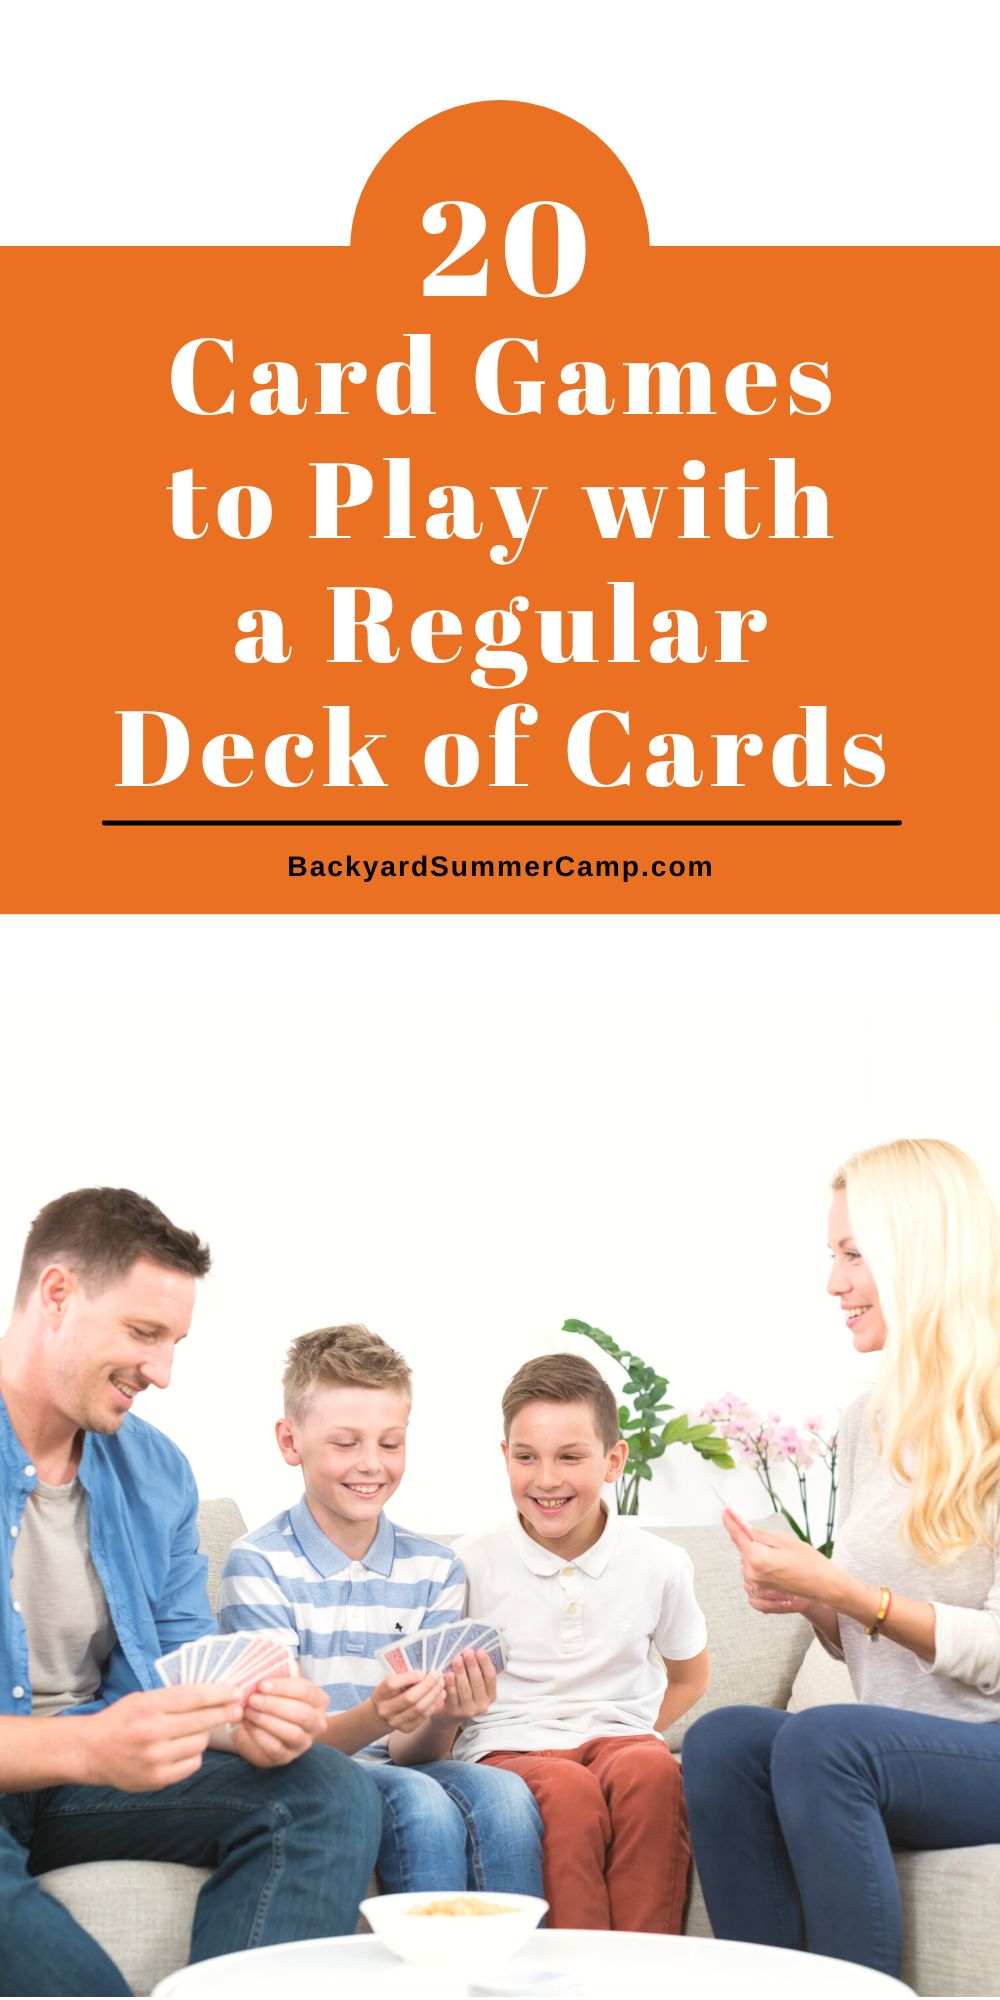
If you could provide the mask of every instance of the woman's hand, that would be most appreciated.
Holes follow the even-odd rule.
[[[749,1530],[736,1514],[727,1508],[723,1515],[723,1523],[739,1554],[746,1593],[752,1608],[764,1613],[795,1613],[811,1617],[829,1587],[832,1564],[810,1545],[793,1536],[760,1529]]]

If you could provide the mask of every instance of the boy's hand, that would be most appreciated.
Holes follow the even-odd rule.
[[[303,1675],[265,1679],[247,1698],[242,1726],[236,1728],[231,1739],[231,1748],[246,1761],[257,1768],[279,1767],[294,1761],[311,1747],[323,1732],[327,1718],[328,1698],[326,1692]]]
[[[386,1732],[399,1731],[409,1733],[443,1712],[446,1695],[444,1676],[436,1673],[421,1674],[417,1671],[386,1675],[371,1693],[372,1704]]]
[[[444,1678],[446,1697],[442,1713],[451,1720],[464,1721],[487,1711],[495,1699],[497,1690],[496,1673],[489,1656],[485,1651],[471,1649],[459,1654],[450,1662]]]

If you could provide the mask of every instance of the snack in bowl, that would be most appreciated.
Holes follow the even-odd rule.
[[[476,1894],[463,1893],[448,1897],[437,1897],[428,1903],[412,1905],[407,1914],[413,1916],[473,1917],[512,1914],[514,1909],[508,1904],[498,1904]]]
[[[394,1893],[366,1898],[360,1911],[378,1940],[395,1955],[414,1964],[446,1966],[468,1972],[506,1960],[525,1945],[544,1916],[548,1906],[544,1899],[501,1892],[492,1894],[423,1891]],[[421,1922],[409,1922],[411,1916],[421,1917]]]

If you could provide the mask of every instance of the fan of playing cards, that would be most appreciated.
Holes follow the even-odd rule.
[[[468,1650],[485,1650],[497,1674],[505,1668],[509,1656],[505,1636],[499,1629],[491,1625],[467,1619],[449,1625],[427,1628],[378,1651],[376,1657],[381,1660],[386,1673],[402,1673],[414,1671],[443,1673],[458,1654]]]
[[[166,1686],[226,1683],[242,1700],[263,1680],[272,1677],[286,1677],[299,1671],[292,1655],[293,1639],[286,1640],[273,1633],[260,1631],[206,1636],[156,1660],[155,1667]]]

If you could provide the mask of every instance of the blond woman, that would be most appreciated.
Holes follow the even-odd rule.
[[[898,1975],[901,1955],[900,1900],[891,1849],[959,1847],[1000,1841],[1000,1563],[997,1532],[1000,1485],[1000,1230],[996,1208],[975,1165],[951,1144],[906,1140],[858,1153],[835,1176],[830,1217],[830,1285],[857,1351],[882,1354],[877,1388],[848,1407],[841,1428],[841,1510],[833,1561],[788,1536],[754,1530],[727,1514],[750,1604],[764,1615],[799,1613],[810,1619],[825,1648],[847,1662],[857,1704],[822,1707],[797,1714],[739,1706],[716,1711],[692,1726],[684,1745],[684,1773],[695,1856],[716,1936],[811,1950]]]

